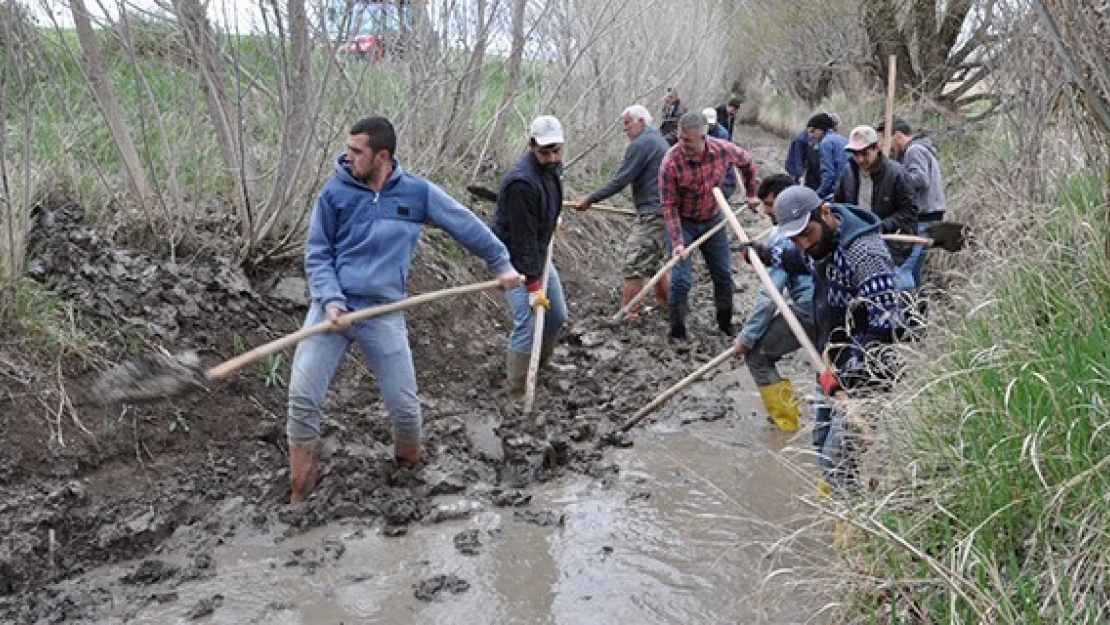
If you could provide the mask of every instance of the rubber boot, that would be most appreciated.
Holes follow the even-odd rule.
[[[507,391],[511,397],[517,399],[522,398],[525,393],[526,381],[530,359],[530,353],[514,351],[510,349],[507,353],[506,367],[507,373]]]
[[[290,502],[295,504],[301,502],[310,495],[316,485],[319,442],[318,438],[300,442],[289,441],[291,496]]]
[[[642,289],[645,281],[641,278],[625,278],[622,284],[621,307],[623,310]],[[625,318],[629,320],[634,320],[638,318],[640,311],[640,305],[638,304],[626,312]]]
[[[733,299],[730,293],[726,297],[715,297],[716,320],[721,331],[730,337],[734,336],[734,330],[732,322],[733,314]]]
[[[545,368],[551,366],[551,361],[557,342],[555,337],[544,337],[539,354],[539,368]]]
[[[394,442],[394,453],[397,463],[401,466],[407,469],[413,469],[418,465],[422,455],[422,443],[418,440],[412,440],[398,439],[395,435]]]
[[[771,420],[780,430],[788,432],[796,432],[799,428],[799,409],[790,380],[783,380],[775,384],[760,386],[759,391],[766,409]]]
[[[655,283],[654,290],[656,299],[660,307],[664,313],[668,313],[668,304],[670,279],[668,273],[664,273],[660,280]]]
[[[673,307],[670,311],[670,329],[669,336],[674,339],[679,340],[685,340],[687,337],[687,333],[685,321],[688,306],[686,302],[680,302]]]

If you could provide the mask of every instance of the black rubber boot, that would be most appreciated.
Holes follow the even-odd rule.
[[[733,337],[734,332],[732,321],[734,309],[733,308],[733,299],[731,293],[726,296],[715,297],[716,318],[719,329],[728,336]]]
[[[670,319],[670,330],[669,335],[672,339],[683,340],[687,339],[687,334],[685,320],[687,313],[687,302],[681,302],[670,309],[669,313]]]

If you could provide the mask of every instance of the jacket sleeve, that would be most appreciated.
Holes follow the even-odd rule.
[[[848,188],[849,184],[855,183],[849,179],[855,175],[853,167],[849,166],[842,170],[836,181],[832,199],[833,203],[842,204],[857,204],[858,198],[854,197],[849,197]]]
[[[918,209],[914,195],[910,189],[908,180],[904,171],[897,171],[892,183],[891,196],[893,212],[883,220],[882,229],[883,233],[892,233],[899,232],[911,234],[916,232]]]
[[[758,184],[756,167],[751,154],[747,151],[732,142],[724,144],[725,148],[730,157],[732,163],[740,173],[741,179],[744,185],[745,191],[746,198],[755,198]]]
[[[623,159],[618,169],[607,183],[598,190],[590,194],[588,198],[591,203],[600,202],[616,194],[629,185],[642,170],[647,157],[647,152],[643,144],[633,141],[626,149]]]
[[[509,248],[513,255],[514,267],[526,277],[526,282],[535,282],[542,279],[543,265],[544,259],[541,254],[538,239],[541,199],[537,191],[525,182],[517,181],[512,183],[505,189],[509,228]]]
[[[805,143],[800,144],[797,135],[792,140],[785,162],[784,167],[785,172],[797,181],[804,173],[805,167]]]
[[[662,211],[666,227],[673,247],[685,244],[678,204],[678,187],[672,157],[673,152],[668,152],[664,158],[659,169],[659,178],[658,182]]]
[[[748,347],[752,347],[764,334],[776,314],[777,307],[765,286],[761,286],[755,299],[752,310],[738,336],[738,340]],[[767,268],[768,274],[777,290],[781,293],[789,278],[788,273],[780,266],[774,265]]]
[[[310,218],[305,248],[305,271],[311,298],[325,305],[334,301],[345,302],[346,298],[340,286],[336,269],[336,258],[335,239],[337,227],[337,213],[325,189],[317,198]]]
[[[427,186],[427,215],[430,222],[444,230],[470,252],[485,261],[496,275],[508,270],[511,266],[507,248],[477,216],[444,192],[441,188],[429,182]]]
[[[930,171],[930,160],[927,149],[918,145],[911,144],[907,149],[903,160],[907,181],[911,190],[917,192],[924,191],[927,187],[931,178]]]
[[[852,306],[865,306],[866,316],[866,325],[852,329],[855,343],[862,346],[875,342],[888,343],[892,341],[896,330],[903,326],[903,301],[899,296],[895,281],[896,270],[885,242],[879,236],[868,236],[857,240],[847,251],[852,268],[853,284],[856,294]]]

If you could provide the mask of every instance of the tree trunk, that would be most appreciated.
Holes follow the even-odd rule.
[[[449,114],[444,129],[439,149],[440,153],[450,153],[461,152],[455,156],[462,156],[462,138],[472,129],[475,110],[484,79],[484,70],[485,56],[489,41],[490,19],[487,0],[477,0],[477,13],[476,20],[477,30],[475,43],[467,62],[463,75],[457,83]]]
[[[248,172],[246,155],[243,149],[240,120],[237,108],[231,105],[227,94],[225,62],[206,16],[205,7],[199,0],[174,0],[173,7],[182,28],[183,38],[197,64],[201,87],[204,93],[212,124],[225,168],[232,180],[235,191],[232,200],[235,216],[239,220],[241,236],[248,240],[253,229],[248,181],[256,178]]]
[[[491,140],[498,140],[503,136],[506,123],[506,114],[513,102],[519,88],[521,73],[522,59],[525,43],[525,23],[527,0],[513,0],[512,5],[511,30],[511,45],[501,97],[496,111],[492,130],[490,136]],[[480,168],[482,159],[475,165]]]
[[[82,63],[88,84],[120,155],[125,175],[140,205],[146,210],[153,204],[153,194],[140,161],[139,155],[124,120],[122,111],[109,80],[91,22],[83,0],[69,0],[70,9],[73,16],[78,38],[82,51]]]

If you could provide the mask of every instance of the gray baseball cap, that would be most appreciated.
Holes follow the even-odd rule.
[[[789,238],[797,235],[805,229],[809,223],[813,210],[821,206],[823,202],[814,190],[804,185],[792,185],[777,195],[774,204],[774,211],[779,233],[784,237]]]

